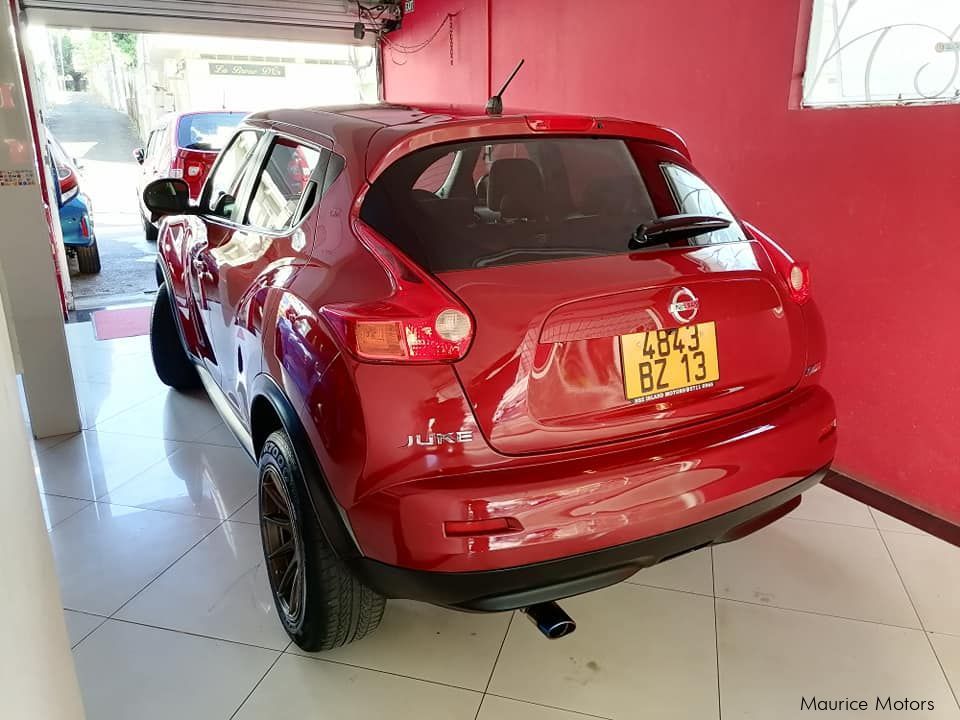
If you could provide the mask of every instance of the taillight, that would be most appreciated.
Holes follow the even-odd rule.
[[[802,262],[797,262],[778,244],[771,238],[750,223],[744,223],[750,234],[761,244],[778,273],[786,284],[791,299],[796,303],[802,305],[811,297],[811,280],[809,264]]]
[[[87,219],[85,215],[81,217],[80,223],[80,227],[81,231],[83,237],[89,237],[90,235],[89,227]]]
[[[379,260],[390,277],[394,290],[387,298],[363,304],[334,304],[325,306],[319,311],[338,335],[347,349],[359,359],[388,362],[449,362],[461,359],[466,353],[472,340],[474,327],[472,318],[456,297],[411,261],[389,245],[379,234],[361,221],[354,220],[354,229],[365,245]]]

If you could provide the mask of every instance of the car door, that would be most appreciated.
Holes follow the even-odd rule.
[[[219,299],[218,263],[212,252],[229,243],[234,233],[240,230],[245,198],[256,167],[256,157],[260,154],[259,145],[264,136],[263,130],[243,129],[236,134],[221,154],[204,188],[200,201],[201,214],[184,217],[182,245],[189,288],[190,306],[198,336],[198,351],[214,381],[222,386],[223,366],[230,360],[222,355],[223,341],[217,336],[223,325],[213,321],[213,315],[220,312]]]
[[[324,176],[331,154],[321,141],[307,141],[273,132],[262,144],[263,152],[258,154],[241,227],[235,229],[218,244],[210,243],[203,256],[207,271],[204,292],[209,308],[210,334],[220,363],[221,387],[239,416],[245,421],[249,405],[247,395],[248,383],[261,369],[261,313],[269,288],[287,282],[309,257],[314,238],[315,220],[311,213],[322,192]]]

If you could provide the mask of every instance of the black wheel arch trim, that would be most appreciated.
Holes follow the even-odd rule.
[[[270,403],[294,449],[301,474],[304,478],[310,503],[327,541],[340,558],[348,562],[363,556],[347,519],[345,512],[334,497],[308,435],[292,403],[273,377],[261,372],[254,380],[251,393],[251,409],[258,398],[262,398]],[[251,435],[253,430],[251,417]]]

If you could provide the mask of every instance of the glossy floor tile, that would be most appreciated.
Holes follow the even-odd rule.
[[[379,631],[353,645],[312,657],[290,645],[273,608],[260,547],[256,470],[203,394],[168,391],[153,375],[146,337],[97,342],[88,323],[67,328],[85,418],[91,427],[82,433],[33,443],[42,502],[60,581],[67,625],[89,718],[97,720],[303,720],[310,718],[345,720],[585,720],[780,718],[799,717],[801,696],[904,696],[935,702],[935,712],[855,715],[865,717],[960,718],[952,690],[960,690],[960,551],[823,486],[812,489],[795,512],[749,539],[696,551],[640,572],[621,585],[560,602],[579,624],[572,637],[545,641],[522,613],[466,614],[406,601],[390,601]]]
[[[64,616],[71,647],[74,647],[107,620],[103,617],[70,610],[64,610]]]
[[[484,698],[477,720],[588,720],[599,716],[583,714],[509,699],[487,694]]]
[[[110,503],[220,519],[227,519],[257,494],[257,469],[247,454],[238,448],[192,443],[180,448],[127,482],[112,490],[103,500]]]
[[[784,518],[771,526],[739,541],[714,547],[714,570],[718,597],[902,626],[920,628],[919,621],[879,532],[873,529],[788,518]]]
[[[38,455],[38,481],[42,492],[81,499],[93,500],[101,497],[128,481],[179,448],[177,443],[160,439],[84,431],[80,434]]]
[[[80,643],[73,652],[87,717],[96,720],[214,720],[229,719],[278,656],[277,652],[122,622],[109,620]]]
[[[90,501],[44,494],[40,493],[41,504],[47,529],[48,530],[90,504]]]
[[[218,525],[216,520],[98,503],[93,503],[51,529],[50,539],[61,585],[62,600],[66,608],[109,616]]]
[[[393,720],[474,720],[482,695],[476,692],[338,664],[330,662],[286,654],[277,662],[236,715],[236,720],[273,720],[277,718],[334,718],[338,720],[371,720],[375,718],[389,718]]]
[[[872,529],[876,527],[869,508],[861,503],[823,485],[818,485],[803,494],[801,505],[788,516],[792,518],[822,521],[864,527]]]
[[[960,696],[960,636],[929,633],[928,637],[941,664],[943,670],[951,686],[955,696]]]
[[[634,584],[677,590],[713,596],[713,571],[711,553],[711,547],[702,549],[674,558],[666,562],[641,570],[626,582]]]
[[[512,622],[490,684],[489,692],[506,697],[624,720],[640,717],[671,718],[717,718],[717,680],[713,598],[694,594],[623,584],[594,593],[565,600],[563,606],[579,625],[575,633],[558,641],[545,641],[533,625],[519,613]]]
[[[189,394],[170,390],[120,413],[96,425],[96,429],[103,433],[117,433],[169,440],[195,441],[221,424],[221,419],[202,391],[194,391]]]
[[[229,518],[231,521],[248,523],[258,525],[259,523],[259,510],[258,497],[255,495]]]
[[[787,720],[822,714],[831,717],[882,717],[891,716],[960,719],[960,711],[928,640],[922,631],[747,604],[718,600],[717,615],[722,711],[723,719],[772,718]],[[828,700],[849,698],[867,700],[870,711],[820,712],[801,709],[802,698]],[[933,712],[878,712],[875,705],[879,696],[882,702],[907,698],[934,703]]]
[[[510,621],[510,613],[486,614],[464,613],[408,601],[388,602],[381,626],[372,636],[349,646],[320,654],[324,659],[480,691],[484,690],[492,672]]]
[[[277,619],[263,561],[259,527],[242,523],[226,522],[210,534],[120,611],[117,617],[145,624],[280,650],[285,649],[290,641]]]
[[[885,532],[883,536],[908,592],[916,608],[924,627],[928,631],[960,635],[960,549],[932,536],[895,532]]]

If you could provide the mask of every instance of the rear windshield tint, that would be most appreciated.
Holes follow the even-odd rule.
[[[181,118],[177,131],[177,142],[179,147],[186,149],[209,151],[220,151],[231,138],[236,127],[245,116],[245,113],[224,112],[226,113],[207,113],[185,116]]]
[[[678,202],[676,188],[663,163],[684,162],[673,150],[649,143],[609,138],[506,139],[494,142],[476,141],[426,148],[399,159],[369,189],[360,217],[424,267],[435,272],[540,261],[627,253],[629,240],[639,226],[663,216],[692,210]],[[698,237],[692,244],[728,241],[733,238],[718,235]],[[676,166],[694,178],[693,171]],[[703,193],[713,193],[703,182]]]

